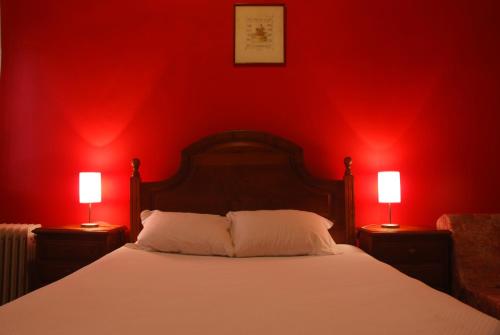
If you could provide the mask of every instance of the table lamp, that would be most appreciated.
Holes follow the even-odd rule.
[[[91,207],[92,203],[101,203],[101,172],[80,172],[79,177],[79,197],[80,203],[87,203],[89,206],[88,223],[82,223],[81,227],[87,228],[91,228],[98,227],[98,223],[91,223]]]
[[[396,171],[384,171],[382,172],[378,172],[378,199],[379,203],[388,203],[389,222],[381,225],[384,228],[399,228],[399,224],[392,223],[392,218],[391,203],[401,203],[400,178],[400,172]]]

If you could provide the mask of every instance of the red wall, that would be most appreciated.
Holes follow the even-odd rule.
[[[103,172],[103,202],[94,206],[95,218],[128,225],[128,195],[129,159],[137,156],[143,160],[142,172],[145,179],[167,177],[177,169],[180,149],[202,136],[229,129],[252,129],[268,131],[290,139],[304,147],[309,170],[323,177],[340,177],[343,171],[342,157],[351,154],[356,182],[357,225],[383,222],[386,217],[386,207],[376,201],[376,172],[387,168],[402,171],[402,204],[394,206],[394,219],[402,224],[431,225],[444,212],[500,212],[500,158],[498,130],[500,125],[499,1],[420,0],[287,1],[287,65],[283,67],[234,67],[232,62],[233,1],[193,0],[146,0],[70,1],[2,0],[2,44],[1,115],[0,220],[37,222],[48,225],[78,224],[86,218],[86,206],[78,203],[78,171],[95,170]]]

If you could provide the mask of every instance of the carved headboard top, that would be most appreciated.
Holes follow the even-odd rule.
[[[135,241],[141,229],[140,212],[145,209],[157,209],[167,211],[189,212],[219,214],[223,215],[232,210],[283,209],[296,209],[314,212],[336,222],[330,232],[337,243],[355,243],[353,177],[351,173],[352,160],[348,157],[344,158],[345,170],[343,178],[338,180],[319,179],[312,176],[305,169],[302,149],[290,141],[267,133],[251,131],[229,131],[206,137],[192,144],[183,150],[180,168],[175,175],[165,180],[146,182],[141,181],[139,170],[140,162],[137,158],[132,160],[131,193],[131,241]]]

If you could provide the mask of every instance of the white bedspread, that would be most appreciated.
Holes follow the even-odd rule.
[[[0,308],[0,334],[26,335],[115,334],[215,334],[219,335],[266,334],[436,334],[443,335],[476,334],[500,334],[499,321],[475,310],[454,299],[400,273],[354,247],[342,245],[343,255],[321,256],[236,259],[232,258],[192,256],[147,252],[129,245],[119,249],[68,277],[25,296]]]

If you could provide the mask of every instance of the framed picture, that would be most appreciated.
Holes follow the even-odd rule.
[[[237,4],[233,7],[235,11],[234,16],[234,64],[285,64],[285,5],[280,5],[268,4],[264,5],[242,4]]]

